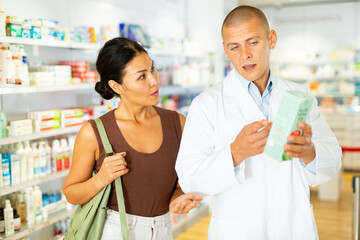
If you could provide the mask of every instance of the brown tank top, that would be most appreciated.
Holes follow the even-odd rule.
[[[163,141],[159,149],[153,153],[140,153],[133,149],[126,141],[121,132],[116,122],[114,110],[107,113],[100,117],[105,128],[108,137],[115,153],[126,152],[125,158],[129,172],[122,176],[122,185],[125,203],[126,212],[129,214],[147,217],[152,217],[162,215],[169,211],[169,204],[172,194],[176,187],[177,181],[177,175],[175,171],[175,163],[180,143],[182,131],[179,117],[176,112],[156,107],[155,108],[160,117],[161,121],[163,136]],[[105,151],[100,138],[96,125],[94,121],[90,121],[95,133],[99,147],[99,158],[96,162],[95,168],[99,171],[105,156]],[[108,208],[118,211],[115,186],[113,181],[108,204]]]

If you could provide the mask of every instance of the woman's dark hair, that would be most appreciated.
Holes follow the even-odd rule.
[[[123,81],[124,71],[126,66],[134,57],[143,52],[147,53],[147,51],[138,43],[132,40],[123,37],[119,37],[111,40],[107,41],[100,51],[96,63],[96,68],[100,76],[100,81],[95,84],[95,90],[105,99],[109,99],[119,95],[114,92],[108,84],[108,80],[113,80],[122,85]]]

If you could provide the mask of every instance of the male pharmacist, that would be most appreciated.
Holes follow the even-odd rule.
[[[277,41],[276,31],[270,29],[265,15],[259,9],[248,6],[239,6],[230,12],[224,20],[222,28],[223,46],[227,57],[232,63],[235,69],[220,83],[207,90],[194,99],[187,117],[176,165],[180,185],[183,191],[214,195],[214,202],[209,231],[209,240],[307,240],[318,239],[317,230],[309,197],[309,185],[314,186],[330,180],[341,167],[341,150],[335,137],[317,107],[317,102],[315,98],[306,122],[300,122],[298,126],[303,132],[301,136],[290,135],[287,140],[296,144],[285,144],[286,155],[294,159],[287,161],[274,160],[263,153],[271,125],[279,106],[282,93],[287,90],[297,90],[310,94],[307,89],[297,84],[279,79],[269,69],[270,50],[274,49]]]

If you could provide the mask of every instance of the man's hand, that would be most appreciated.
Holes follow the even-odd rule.
[[[264,151],[265,146],[272,124],[265,120],[254,122],[243,127],[243,128],[237,136],[233,143],[231,145],[231,151],[233,159],[234,165],[235,167],[239,164],[245,159],[252,156],[260,154]]]
[[[170,211],[175,214],[187,214],[190,210],[199,206],[201,204],[198,202],[194,202],[196,201],[200,201],[204,198],[200,195],[192,194],[182,194],[171,202],[169,208],[170,206]]]
[[[315,158],[316,154],[314,145],[312,141],[312,133],[311,126],[307,124],[304,122],[298,122],[298,127],[303,130],[303,134],[301,135],[300,135],[296,133],[289,136],[288,135],[287,141],[292,143],[293,144],[286,143],[283,148],[287,151],[285,155],[291,157],[295,158],[299,158],[306,164],[310,163]]]

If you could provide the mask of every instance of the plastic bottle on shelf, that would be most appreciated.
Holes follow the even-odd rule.
[[[19,58],[18,55],[14,55],[13,57],[13,61],[14,73],[13,72],[14,84],[17,85],[22,85],[23,73],[22,62]]]
[[[46,169],[47,165],[46,158],[46,153],[45,144],[42,140],[39,144],[38,151],[39,159],[40,173],[40,177],[45,177],[46,175]]]
[[[27,161],[25,149],[24,149],[22,144],[21,143],[17,143],[17,148],[16,152],[19,156],[20,158],[20,174],[21,182],[26,182],[28,178],[27,175],[28,177]]]
[[[28,172],[27,177],[28,180],[32,180],[34,177],[34,169],[33,152],[31,146],[30,148],[30,143],[29,141],[25,141],[25,156],[26,154]]]
[[[2,6],[0,6],[0,36],[6,36],[6,15],[4,9],[4,7]]]
[[[16,231],[21,229],[21,220],[19,214],[18,214],[16,209],[13,209],[13,216],[14,226],[14,230]]]
[[[71,148],[68,144],[67,140],[64,138],[62,139],[61,140],[61,148],[63,152],[63,165],[64,169],[68,169],[70,168],[71,156]]]
[[[24,198],[26,206],[26,218],[27,226],[31,226],[34,225],[34,207],[33,198],[32,187],[27,187],[29,188],[24,189]]]
[[[63,170],[63,155],[59,140],[55,139],[52,143],[52,160],[51,158],[52,164],[52,171],[54,172],[58,172]]]
[[[6,237],[10,236],[14,234],[14,229],[13,212],[13,208],[11,207],[10,200],[7,199],[5,203],[4,215],[5,223],[5,235]]]
[[[4,209],[2,208],[0,208],[0,233],[4,233],[5,231],[5,226],[4,213]]]
[[[40,175],[40,163],[39,152],[37,148],[37,143],[32,143],[32,147],[31,150],[32,148],[33,160],[33,164],[34,178],[38,178]]]
[[[0,112],[0,138],[8,137],[7,136],[7,123],[6,116],[5,112],[1,111]],[[0,87],[2,87],[1,83],[1,79],[0,82]],[[1,76],[1,69],[0,71],[0,78]]]
[[[45,141],[46,158],[46,166],[47,164],[46,170],[46,174],[49,175],[51,174],[51,148],[48,143],[48,141]]]
[[[33,201],[34,207],[35,223],[40,223],[42,220],[42,193],[39,187],[38,186],[34,186],[33,189]]]
[[[21,45],[19,45],[19,53],[18,51],[19,58],[22,64],[22,85],[25,86],[29,86],[30,84],[29,73],[28,66],[28,62],[26,52],[24,51],[24,47]]]
[[[0,59],[1,57],[0,64],[0,72],[2,73],[1,76],[1,80],[0,80],[2,87],[8,86],[13,84],[13,75],[12,77],[13,67],[12,52],[10,51],[6,45],[2,45],[2,49],[0,53]]]
[[[20,215],[21,223],[24,223],[26,220],[26,204],[24,198],[24,194],[21,192],[19,192],[17,196],[18,196],[16,203],[16,209],[18,214]]]

